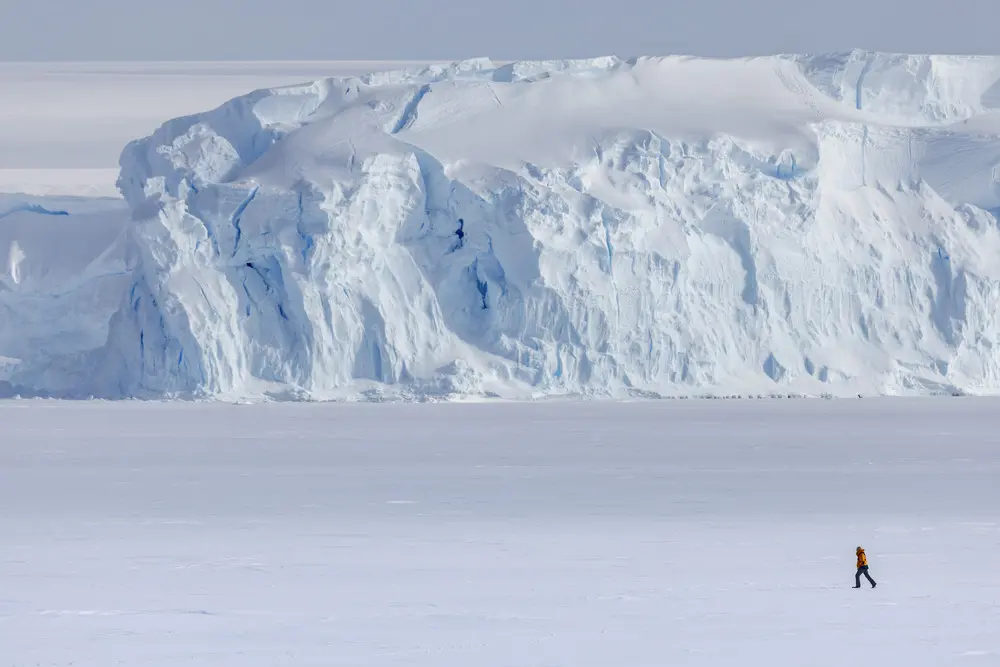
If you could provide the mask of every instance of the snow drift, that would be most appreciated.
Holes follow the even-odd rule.
[[[258,395],[316,398],[356,395],[643,396],[709,392],[990,392],[1000,389],[997,308],[1000,303],[1000,58],[901,56],[857,52],[830,56],[713,60],[678,57],[496,64],[481,60],[257,91],[203,114],[174,120],[124,149],[119,186],[134,218],[124,241],[129,273],[99,348],[22,360],[9,374],[9,384],[55,395],[141,396]]]

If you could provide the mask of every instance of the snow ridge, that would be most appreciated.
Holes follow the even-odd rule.
[[[102,347],[39,368],[22,362],[10,381],[48,393],[108,396],[270,396],[288,398],[484,396],[659,396],[709,391],[834,393],[991,392],[1000,389],[1000,328],[993,315],[1000,304],[1000,115],[1000,58],[913,56],[858,53],[728,60],[673,57],[497,64],[481,60],[257,91],[204,114],[177,119],[125,148],[119,185],[133,215],[126,244],[135,267]]]

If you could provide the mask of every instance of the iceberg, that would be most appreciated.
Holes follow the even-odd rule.
[[[126,276],[110,286],[116,304],[98,330],[104,339],[82,351],[53,348],[5,367],[7,385],[46,395],[120,397],[432,398],[651,397],[697,394],[993,393],[1000,388],[1000,169],[1000,58],[857,53],[722,60],[680,57],[505,63],[482,59],[255,91],[208,112],[173,120],[124,148],[118,185],[131,215],[117,247]]]

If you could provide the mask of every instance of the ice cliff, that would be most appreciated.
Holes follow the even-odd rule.
[[[1000,82],[999,58],[908,56],[858,53],[716,61],[681,57],[496,64],[482,60],[258,91],[200,115],[173,120],[123,150],[119,186],[133,216],[123,243],[128,279],[118,284],[105,340],[88,350],[57,350],[17,364],[7,384],[51,395],[339,397],[493,395],[516,397],[563,395],[640,396],[706,393],[994,392],[1000,388]]]

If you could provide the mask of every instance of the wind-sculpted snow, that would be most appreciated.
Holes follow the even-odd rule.
[[[796,58],[807,77],[816,88],[835,99],[858,109],[874,111],[886,120],[905,125],[922,123],[937,124],[964,120],[985,111],[1000,109],[1000,57],[937,56],[933,55],[892,55],[856,51],[846,54]]]
[[[297,398],[480,395],[523,397],[558,395],[633,396],[715,393],[991,392],[999,389],[1000,232],[998,228],[1000,144],[1000,58],[890,56],[860,52],[820,57],[795,56],[725,61],[684,58],[493,64],[482,60],[257,91],[204,114],[175,120],[124,149],[119,186],[134,216],[127,242],[134,268],[103,347],[38,369],[22,363],[12,381],[44,392],[111,396],[268,395]]]

